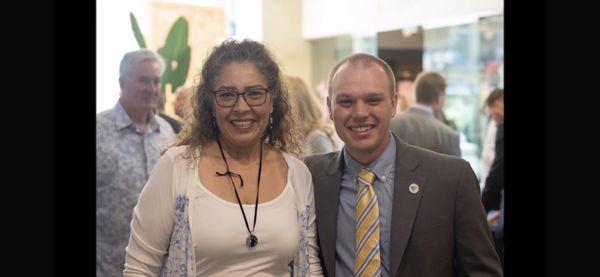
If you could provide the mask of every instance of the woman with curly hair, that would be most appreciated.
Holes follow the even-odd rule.
[[[166,150],[157,163],[138,200],[131,225],[131,236],[126,252],[125,276],[256,276],[288,276],[292,270],[295,276],[307,276],[322,275],[318,256],[312,178],[307,168],[295,155],[299,149],[295,136],[286,93],[282,81],[279,67],[263,44],[248,40],[240,41],[228,40],[213,49],[202,67],[200,82],[192,97],[190,112],[185,117],[186,124],[178,135],[176,143]]]

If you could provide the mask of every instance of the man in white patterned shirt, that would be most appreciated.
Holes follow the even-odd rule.
[[[139,194],[158,158],[162,149],[174,138],[174,133],[168,122],[153,113],[160,91],[160,79],[164,69],[164,64],[160,56],[152,51],[143,49],[127,53],[121,60],[119,81],[121,89],[120,98],[114,108],[97,114],[96,134],[96,276],[121,276],[124,266],[125,248],[129,240],[131,216]]]

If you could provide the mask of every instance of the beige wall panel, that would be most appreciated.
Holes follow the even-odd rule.
[[[172,26],[181,15],[187,20],[189,29],[188,40],[188,44],[191,48],[190,66],[187,79],[184,86],[194,86],[203,61],[218,41],[225,37],[226,24],[224,10],[217,8],[173,3],[153,2],[150,4],[151,31],[147,40],[149,49],[157,50],[164,45],[169,31]],[[166,98],[165,112],[170,115],[174,115],[172,104],[173,96],[171,93],[166,93],[167,99]],[[166,88],[166,90],[171,92],[176,88]]]
[[[280,65],[284,74],[292,75],[300,77],[308,84],[312,84],[311,76],[310,53],[310,46],[308,42],[301,37],[302,30],[301,17],[301,0],[289,0],[284,1],[278,0],[263,0],[263,40],[272,52]]]

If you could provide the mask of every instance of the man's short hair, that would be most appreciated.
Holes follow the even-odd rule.
[[[446,82],[443,76],[437,72],[427,71],[423,71],[417,75],[415,82],[415,94],[417,103],[430,104],[434,103],[438,98],[440,94],[445,93],[446,87]]]
[[[502,99],[502,101],[504,96],[503,93],[503,89],[501,88],[496,88],[489,94],[485,101],[485,105],[488,107],[491,107],[496,101]]]
[[[333,83],[333,79],[335,75],[341,66],[347,63],[351,65],[359,65],[363,67],[369,67],[375,65],[379,66],[381,68],[385,71],[389,81],[389,88],[392,97],[396,92],[396,80],[393,71],[389,65],[383,60],[379,58],[369,54],[363,53],[358,53],[352,55],[345,58],[337,64],[333,69],[330,75],[328,85],[328,94],[330,98],[332,95]]]
[[[159,54],[151,50],[145,49],[140,49],[135,51],[129,52],[124,55],[120,63],[119,74],[120,78],[125,77],[129,72],[133,66],[139,62],[143,61],[150,60],[158,62],[161,68],[161,76],[164,71],[165,67],[164,61]]]

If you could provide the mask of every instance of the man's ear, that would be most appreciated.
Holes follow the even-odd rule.
[[[398,93],[394,93],[391,98],[392,110],[392,117],[394,117],[396,115],[398,102]]]
[[[119,77],[119,84],[121,89],[123,88],[124,84],[125,81],[123,77]]]
[[[329,117],[332,121],[333,119],[333,118],[331,106],[331,97],[328,96],[327,99],[327,105],[329,113]]]

